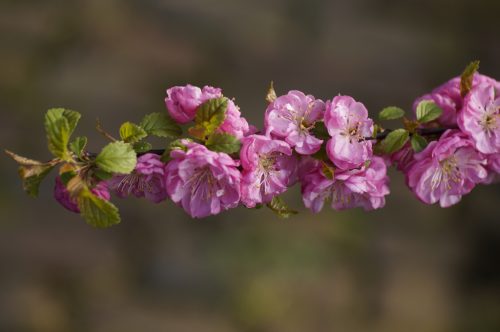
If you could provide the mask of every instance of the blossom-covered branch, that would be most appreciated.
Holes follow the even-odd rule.
[[[283,218],[295,213],[279,196],[295,184],[300,185],[304,205],[314,212],[319,212],[327,202],[336,210],[360,207],[368,211],[385,206],[385,198],[390,192],[387,168],[392,165],[405,174],[408,186],[422,202],[447,207],[457,203],[477,185],[493,183],[500,178],[500,83],[494,79],[477,73],[479,62],[473,62],[458,76],[415,100],[412,115],[395,106],[385,108],[379,114],[379,121],[401,120],[401,128],[385,129],[371,118],[364,104],[349,96],[339,95],[325,101],[295,90],[277,97],[272,84],[266,97],[268,104],[264,114],[264,127],[260,130],[248,123],[233,100],[224,96],[221,89],[208,86],[201,88],[190,85],[169,88],[165,99],[166,111],[147,115],[138,123],[126,122],[121,125],[118,138],[105,131],[98,122],[97,130],[111,141],[98,153],[87,151],[87,137],[70,138],[80,118],[79,112],[58,108],[46,112],[45,123],[49,150],[55,157],[47,162],[36,161],[6,151],[18,164],[24,188],[29,195],[36,196],[41,182],[53,168],[60,168],[55,181],[54,197],[64,207],[83,216],[89,224],[99,227],[107,227],[120,222],[118,210],[110,201],[112,194],[120,198],[135,196],[158,204],[169,198],[194,218],[207,217],[241,205],[250,208],[268,207]],[[151,135],[165,139],[165,146],[155,149],[147,140]]]

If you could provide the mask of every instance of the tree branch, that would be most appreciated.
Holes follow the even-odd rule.
[[[422,136],[439,136],[443,134],[446,130],[453,129],[457,128],[421,128],[417,129],[417,133]],[[367,140],[381,140],[385,138],[393,129],[386,129],[382,132],[377,134],[375,138],[371,137],[364,138]],[[152,149],[147,151],[138,153],[137,154],[138,157],[150,153],[158,155],[163,155],[166,149]],[[89,156],[93,157],[97,156],[97,153],[87,152]]]
[[[443,134],[446,130],[453,129],[457,129],[455,128],[419,128],[416,130],[419,135],[424,136],[432,136],[436,135],[439,136]],[[381,140],[385,138],[392,130],[393,129],[387,129],[382,132],[377,134],[375,138],[371,137],[366,139],[369,140]]]

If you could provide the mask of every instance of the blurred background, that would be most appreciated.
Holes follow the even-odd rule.
[[[357,210],[335,212],[327,208],[316,216],[302,208],[298,187],[285,195],[292,206],[300,207],[300,215],[283,221],[265,209],[253,211],[240,208],[204,220],[193,220],[169,201],[158,205],[135,199],[116,201],[122,212],[122,224],[106,230],[91,229],[79,216],[62,209],[52,198],[53,176],[43,183],[37,201],[23,194],[14,163],[2,155],[0,167],[0,331],[117,331],[247,331],[251,332],[294,331],[500,331],[500,185],[479,186],[458,205],[447,209],[420,204],[407,189],[401,174],[391,172],[391,194],[384,209],[369,213]],[[342,92],[363,101],[373,116],[384,106],[395,105],[410,109],[413,99],[457,74],[473,59],[481,59],[481,73],[500,79],[499,1],[436,0],[406,1],[193,0],[0,0],[0,146],[41,161],[49,158],[43,131],[43,114],[49,107],[62,106],[80,111],[83,116],[76,134],[90,136],[90,149],[96,150],[107,142],[93,130],[97,116],[108,130],[116,133],[121,121],[139,121],[146,113],[164,111],[165,89],[173,85],[193,84],[222,86],[226,96],[235,97],[245,117],[261,128],[268,81],[274,80],[278,95],[296,88],[326,100]]]

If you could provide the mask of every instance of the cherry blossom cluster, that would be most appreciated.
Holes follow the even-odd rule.
[[[455,78],[415,101],[415,106],[422,100],[433,100],[444,112],[434,123],[457,129],[449,129],[438,139],[432,142],[421,152],[415,153],[409,144],[387,158],[373,154],[374,123],[364,105],[350,96],[339,95],[325,102],[299,91],[291,91],[273,100],[265,112],[264,130],[260,133],[250,127],[233,101],[229,99],[226,119],[217,130],[235,135],[241,142],[241,149],[238,156],[212,151],[202,144],[186,139],[179,143],[184,147],[171,150],[169,162],[162,162],[159,155],[148,153],[139,157],[135,171],[128,175],[118,175],[94,188],[97,194],[106,199],[110,196],[103,188],[107,187],[119,197],[131,195],[142,197],[157,203],[169,198],[184,209],[190,216],[199,218],[217,214],[240,204],[250,208],[269,203],[296,183],[300,183],[304,205],[315,212],[319,212],[327,200],[335,210],[363,207],[367,211],[385,206],[385,196],[390,193],[387,167],[392,162],[405,173],[408,185],[418,198],[428,204],[439,202],[442,207],[453,205],[480,183],[491,183],[500,172],[500,99],[497,95],[500,90],[500,83],[483,75],[475,74],[472,89],[465,97],[460,94],[460,78]],[[206,86],[202,88],[188,85],[167,89],[166,107],[171,117],[181,125],[193,121],[198,107],[205,101],[222,96],[221,89]],[[67,201],[60,179],[56,183],[55,197],[62,205],[75,212],[75,204]],[[326,139],[318,138],[312,130],[321,122],[330,136]],[[315,158],[321,147],[325,148],[328,159]]]
[[[64,207],[83,216],[92,225],[105,227],[120,221],[117,209],[110,203],[111,193],[120,198],[132,196],[159,203],[169,199],[182,208],[193,218],[203,218],[242,205],[248,208],[267,206],[283,217],[296,212],[287,206],[279,196],[296,184],[300,186],[304,205],[317,214],[326,203],[336,210],[360,207],[367,211],[382,208],[389,193],[388,167],[394,166],[405,175],[407,185],[420,201],[429,204],[439,203],[441,207],[448,207],[458,202],[478,184],[490,184],[500,179],[500,81],[477,73],[478,63],[471,63],[463,73],[415,100],[412,115],[405,117],[402,109],[390,106],[379,113],[379,120],[402,120],[403,129],[384,129],[371,118],[364,104],[350,96],[338,95],[325,101],[296,90],[277,96],[272,86],[268,93],[262,130],[249,124],[234,101],[224,96],[221,89],[215,87],[177,86],[166,89],[165,112],[146,115],[139,125],[127,121],[120,128],[120,139],[116,139],[98,125],[98,130],[112,141],[98,154],[86,151],[86,137],[79,137],[70,143],[70,137],[80,116],[78,112],[62,109],[50,109],[45,120],[49,149],[56,158],[44,163],[29,159],[7,152],[19,164],[25,190],[31,195],[37,195],[39,183],[53,167],[61,165],[55,181],[54,197]],[[149,135],[167,138],[166,149],[156,150],[144,140]]]
[[[466,94],[461,93],[460,85],[461,81],[459,77],[454,78],[435,89],[430,93],[419,98],[415,101],[414,108],[423,100],[433,100],[443,111],[442,115],[431,125],[439,125],[449,129],[438,139],[432,142],[421,152],[415,154],[409,145],[392,155],[391,161],[405,174],[408,186],[422,202],[429,204],[439,202],[441,207],[448,207],[459,202],[462,196],[469,193],[477,184],[489,184],[498,181],[500,172],[500,82],[475,72],[470,89]]]

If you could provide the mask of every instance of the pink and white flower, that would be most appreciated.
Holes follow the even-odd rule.
[[[254,207],[258,204],[267,203],[271,201],[273,197],[282,193],[295,182],[297,163],[297,158],[292,154],[292,150],[288,143],[280,140],[275,140],[262,135],[251,135],[243,139],[240,154],[241,165],[243,169],[242,173],[241,190],[243,204],[250,208]]]
[[[382,157],[374,156],[369,164],[359,169],[345,170],[337,170],[332,179],[325,176],[321,169],[321,164],[317,163],[317,169],[313,172],[309,172],[302,180],[302,195],[305,206],[316,213],[322,209],[325,201],[331,200],[331,207],[336,210],[340,210],[361,207],[367,211],[380,208],[385,205],[385,196],[389,194],[387,171],[387,167]]]
[[[479,85],[472,89],[465,99],[463,109],[459,116],[458,123],[461,130],[468,134],[474,142],[476,147],[480,152],[488,154],[495,153],[500,153],[500,96],[496,95],[495,86],[485,83]]]
[[[358,167],[371,158],[372,154],[372,141],[365,137],[371,137],[373,133],[373,121],[368,118],[368,111],[362,103],[355,101],[352,97],[346,96],[336,96],[331,102],[327,102],[325,116],[325,125],[329,133],[332,138],[327,142],[326,150],[331,161],[339,168],[344,170]]]
[[[464,99],[461,95],[460,88],[461,77],[455,77],[434,89],[431,92],[420,97],[414,102],[413,107],[414,111],[416,111],[417,105],[424,100],[433,100],[443,111],[442,115],[435,121],[444,126],[452,127],[457,125],[457,116],[463,107]],[[476,73],[473,75],[472,88],[484,83],[493,85],[498,92],[500,92],[500,83],[494,79],[487,76]]]
[[[462,196],[468,193],[474,188],[476,184],[483,182],[487,176],[485,157],[475,149],[472,141],[464,134],[456,130],[447,130],[438,141],[433,141],[421,152],[414,155],[415,161],[407,172],[407,183],[412,190],[421,201],[428,204],[432,204],[439,202],[441,207],[448,207],[459,202]]]
[[[299,91],[293,90],[284,95],[277,98],[273,102],[269,104],[265,114],[265,123],[266,135],[276,138],[283,139],[300,154],[308,155],[313,154],[319,150],[323,141],[315,137],[311,132],[316,122],[323,119],[325,106],[323,101],[316,99],[311,95],[306,95]]]
[[[164,182],[165,169],[165,165],[160,159],[159,155],[150,153],[142,155],[138,158],[135,170],[131,174],[123,175],[116,175],[108,181],[109,188],[116,193],[117,197],[124,198],[131,195],[139,198],[144,197],[148,200],[157,203],[161,202],[167,198],[167,193]]]
[[[238,163],[225,153],[221,153],[210,151],[204,146],[197,143],[185,141],[184,143],[186,150],[176,149],[170,153],[171,160],[167,165],[165,172],[165,184],[169,197],[180,206],[193,218],[200,218],[217,214],[225,210],[236,207],[240,200],[241,193],[240,189],[241,175],[237,168]]]

